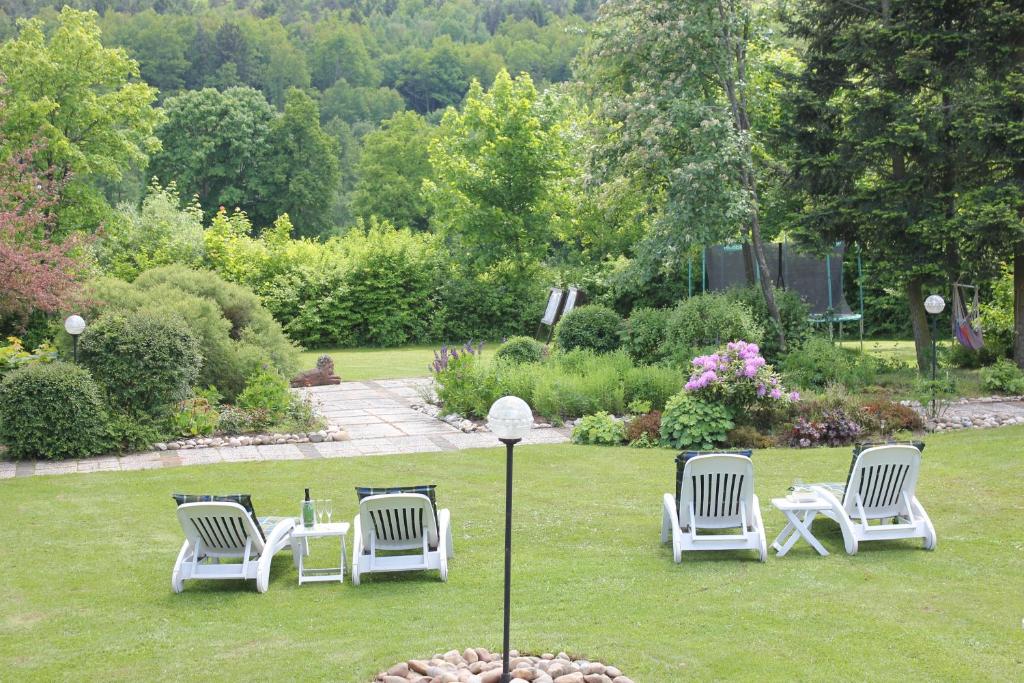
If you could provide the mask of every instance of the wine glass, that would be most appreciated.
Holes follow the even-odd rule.
[[[331,523],[333,510],[332,503],[332,499],[324,499],[324,506],[328,521],[329,525]]]
[[[325,499],[318,499],[316,502],[316,511],[317,519],[320,524],[323,524],[325,513],[324,509],[325,507]]]

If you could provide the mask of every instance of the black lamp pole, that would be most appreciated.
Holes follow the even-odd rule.
[[[936,321],[939,314],[931,314],[932,359],[931,360],[931,374],[932,384],[931,388],[932,394],[932,415],[936,415],[936,395],[935,397],[936,387],[935,385],[937,372],[937,326]]]
[[[500,683],[510,683],[509,652],[510,609],[511,550],[512,515],[513,447],[521,439],[500,439],[506,446],[506,484],[505,507],[505,545],[504,568],[504,599],[502,672]]]
[[[78,340],[79,334],[74,334],[70,336],[72,336],[73,344],[73,360],[76,365],[78,363],[77,352]]]

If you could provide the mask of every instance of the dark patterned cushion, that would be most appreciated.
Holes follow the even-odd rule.
[[[427,496],[433,509],[435,520],[437,519],[437,510],[435,494],[436,485],[421,485],[419,486],[372,487],[355,487],[357,495],[359,501],[367,497],[375,495],[402,493],[410,493],[421,494]]]
[[[871,442],[855,443],[852,450],[852,456],[846,482],[848,484],[852,476],[857,459],[863,451],[873,447],[888,445],[910,445],[916,447],[919,452],[923,452],[925,445],[922,441],[889,441],[885,442]]]
[[[180,494],[176,493],[171,496],[176,502],[178,506],[186,503],[207,502],[230,502],[237,503],[243,507],[250,517],[262,540],[266,541],[266,536],[260,523],[259,519],[255,514],[251,501],[251,494],[234,494],[220,495],[198,494]]]
[[[720,454],[741,455],[747,457],[752,457],[752,450],[748,449],[743,449],[739,450],[725,450],[703,451],[684,451],[679,453],[675,458],[676,468],[676,478],[675,499],[678,502],[680,496],[685,464],[688,460],[699,455]]]

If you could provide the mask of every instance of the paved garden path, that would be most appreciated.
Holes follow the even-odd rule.
[[[291,460],[445,451],[501,446],[490,432],[465,433],[450,425],[412,409],[412,403],[422,403],[422,394],[430,390],[430,380],[425,378],[352,382],[345,382],[339,385],[307,389],[320,413],[330,423],[344,427],[351,439],[344,441],[187,449],[171,450],[63,461],[0,461],[0,479],[37,475],[148,469],[228,462]],[[560,443],[570,440],[567,428],[542,428],[533,430],[523,441],[527,444]]]

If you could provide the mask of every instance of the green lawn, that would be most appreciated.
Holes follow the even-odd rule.
[[[429,367],[434,358],[434,351],[441,347],[440,343],[429,345],[418,345],[389,348],[359,348],[323,349],[301,352],[301,368],[305,370],[314,367],[318,358],[326,353],[334,360],[336,374],[344,381],[352,381],[417,377],[425,377],[430,374]],[[485,343],[484,355],[499,346],[500,342]]]
[[[335,373],[345,381],[351,381],[421,377],[430,375],[428,368],[433,359],[433,352],[437,347],[429,345],[389,348],[325,349],[301,352],[301,369],[308,369],[314,367],[318,358],[325,353],[330,355],[335,365]]]
[[[504,460],[499,449],[455,453],[203,466],[149,471],[30,478],[0,481],[0,538],[6,559],[0,593],[0,680],[329,680],[367,682],[380,668],[400,660],[468,646],[500,647]],[[787,557],[758,564],[749,551],[687,555],[682,566],[672,563],[670,547],[659,545],[660,497],[673,486],[671,452],[572,446],[520,448],[516,464],[512,644],[523,652],[568,651],[616,664],[638,683],[689,679],[848,680],[1024,680],[1024,543],[1021,538],[1024,427],[930,437],[918,490],[939,534],[938,549],[929,553],[910,541],[864,544],[859,556],[845,556],[838,528],[825,521],[814,528],[832,555],[823,559],[801,542]],[[293,513],[305,485],[318,497],[333,496],[337,516],[350,519],[357,509],[353,485],[438,482],[440,503],[452,510],[456,553],[445,585],[432,574],[366,577],[362,586],[310,585],[299,588],[288,552],[275,559],[269,593],[257,594],[252,583],[189,583],[181,596],[171,593],[170,573],[181,539],[170,493],[251,491],[262,514]],[[784,523],[768,502],[794,480],[836,480],[848,471],[848,448],[810,451],[770,450],[755,453],[757,485],[770,541]],[[327,559],[330,543],[320,540],[314,560]]]

